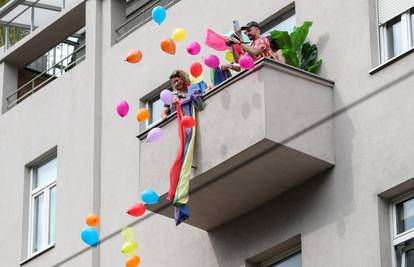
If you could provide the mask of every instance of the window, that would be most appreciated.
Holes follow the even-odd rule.
[[[300,267],[302,266],[301,253],[302,252],[298,252],[298,253],[292,255],[275,263],[268,266],[269,267]]]
[[[31,192],[30,200],[29,233],[29,256],[33,255],[53,245],[55,241],[55,228],[56,206],[56,190],[57,168],[57,160],[56,157],[43,162],[38,165],[31,168],[30,181],[30,194]]]
[[[410,197],[397,201],[392,204],[393,224],[393,241],[395,261],[395,267],[414,267],[414,197],[412,194]]]
[[[261,34],[265,35],[269,35],[271,31],[275,30],[282,31],[286,31],[290,33],[292,32],[296,24],[296,21],[295,8],[289,7],[288,11],[286,11],[281,14],[277,14],[269,19],[270,20],[269,22],[265,22],[262,28],[263,33]]]
[[[263,267],[301,267],[302,263],[301,246],[297,245],[288,250],[281,253],[275,257],[269,259],[263,262],[258,266]]]
[[[148,123],[148,127],[150,127],[158,122],[162,120],[161,115],[162,111],[164,108],[164,104],[159,97],[159,94],[156,98],[155,96],[154,98],[149,100],[146,104],[150,114],[149,116]]]
[[[400,0],[378,0],[378,19],[380,42],[380,53],[381,63],[393,58],[407,51],[414,46],[414,27],[413,29],[414,21],[413,10],[414,4],[414,0],[408,0],[404,1]]]

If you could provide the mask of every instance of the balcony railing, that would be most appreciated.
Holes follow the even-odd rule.
[[[155,6],[163,6],[167,9],[175,4],[181,0],[156,0],[148,3],[143,6],[136,11],[123,23],[118,27],[115,31],[117,35],[116,40],[117,42],[121,40],[134,31],[146,23],[151,20],[151,16],[152,10]]]
[[[312,177],[334,166],[333,121],[325,119],[333,114],[333,82],[312,74],[269,59],[261,59],[256,65],[254,69],[242,72],[226,81],[205,95],[206,109],[197,114],[197,125],[193,167],[190,179],[190,194],[189,199],[190,217],[187,223],[205,230],[210,230],[265,203],[275,197],[303,183]],[[178,135],[175,115],[171,114],[168,118],[152,127],[162,127],[164,137],[157,143],[140,142],[140,184],[144,187],[151,187],[161,194],[160,204],[148,206],[150,210],[172,218],[174,214],[165,199],[169,186],[169,169],[176,156],[178,145]],[[143,141],[149,129],[146,129],[137,137]]]
[[[68,55],[54,65],[44,71],[20,87],[15,91],[6,97],[7,103],[7,109],[11,108],[25,99],[55,79],[62,76],[65,73],[85,59],[85,45],[83,45],[69,55]]]

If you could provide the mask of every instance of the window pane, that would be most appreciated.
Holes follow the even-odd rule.
[[[414,228],[414,198],[405,201],[397,204],[396,209],[397,207],[397,233],[399,234],[411,229]]]
[[[164,103],[160,100],[162,99],[158,99],[151,103],[150,104],[150,119],[149,124],[151,124],[153,123],[161,120],[161,113],[164,107]]]
[[[272,27],[268,30],[261,34],[265,36],[270,34],[271,31],[275,30],[282,31],[286,31],[290,33],[292,32],[296,24],[296,16],[297,15],[293,14],[280,22],[276,25]]]
[[[34,198],[33,214],[34,218],[33,225],[33,248],[32,252],[35,252],[41,249],[45,246],[45,235],[44,231],[45,217],[45,197],[43,193]]]
[[[56,186],[54,186],[54,187],[50,189],[49,212],[49,241],[48,243],[50,244],[55,242],[55,227],[56,207]]]
[[[388,55],[388,59],[389,59],[398,55],[402,53],[402,28],[401,19],[402,18],[398,17],[394,19],[387,23],[387,33]]]
[[[414,267],[414,249],[409,249],[411,250],[406,251],[406,267]]]
[[[35,174],[33,184],[33,189],[39,187],[45,186],[51,182],[56,180],[57,174],[57,160],[56,158],[52,160],[41,166],[36,169],[35,170]]]
[[[301,257],[301,252],[298,253],[293,255],[275,264],[268,266],[271,267],[300,267],[302,266]]]

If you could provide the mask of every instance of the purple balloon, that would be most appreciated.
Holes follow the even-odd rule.
[[[192,42],[187,45],[187,52],[191,55],[196,55],[200,53],[201,49],[201,47],[199,43],[195,41]]]
[[[252,69],[254,66],[254,61],[252,57],[248,55],[244,55],[240,57],[239,62],[240,66],[245,69]]]
[[[161,128],[156,127],[156,128],[151,129],[147,136],[147,137],[146,141],[150,143],[159,141],[162,137],[163,133]]]
[[[118,103],[117,108],[117,112],[120,117],[124,117],[128,114],[129,110],[129,105],[127,101],[122,101]]]
[[[170,105],[171,105],[173,101],[173,95],[171,91],[167,89],[166,89],[162,91],[160,95],[160,99],[165,103],[163,104]]]
[[[205,56],[204,61],[205,65],[211,68],[215,68],[219,66],[220,62],[219,58],[215,55],[210,55],[206,57]]]

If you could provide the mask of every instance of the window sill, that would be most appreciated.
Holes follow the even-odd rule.
[[[395,62],[396,62],[410,54],[414,52],[414,47],[411,47],[410,49],[397,56],[390,59],[374,68],[369,71],[369,74],[372,75],[383,69],[392,64]]]
[[[41,255],[54,248],[55,247],[55,243],[54,243],[50,245],[39,251],[38,251],[31,255],[26,259],[20,262],[20,266],[21,266],[27,263],[37,257]]]

